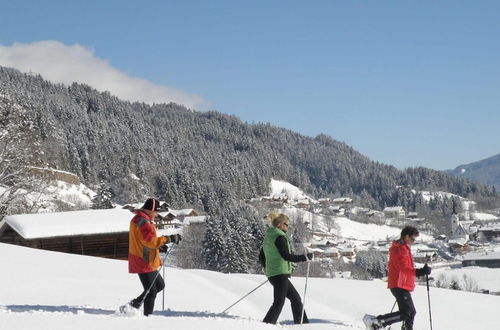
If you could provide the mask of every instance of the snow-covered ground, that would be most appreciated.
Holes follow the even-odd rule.
[[[95,329],[118,330],[157,329],[195,329],[214,330],[239,329],[248,330],[275,329],[278,327],[260,323],[272,301],[272,289],[268,283],[230,310],[228,315],[220,314],[224,309],[265,280],[263,275],[223,274],[209,271],[166,268],[165,311],[162,311],[162,295],[158,296],[155,314],[147,318],[140,316],[118,316],[114,314],[116,308],[142,291],[137,275],[127,274],[127,262],[44,251],[8,245],[0,243],[0,284],[0,328],[12,330],[68,329],[83,330]],[[279,329],[363,329],[361,318],[366,312],[376,314],[390,311],[394,301],[384,282],[310,278],[306,306],[311,323],[303,326],[292,325],[290,308],[287,301],[280,318]],[[498,329],[497,311],[500,301],[500,297],[495,296],[431,288],[433,329]],[[418,285],[413,295],[417,311],[415,330],[429,329],[426,288]],[[292,281],[301,294],[304,286],[304,278],[293,277]]]
[[[399,237],[401,232],[401,228],[384,225],[368,224],[357,222],[344,217],[332,217],[315,214],[306,210],[293,207],[289,207],[279,209],[278,212],[288,215],[293,220],[297,218],[314,225],[309,227],[315,231],[330,232],[340,238],[355,241],[374,241],[393,240]],[[428,243],[434,239],[431,236],[421,232],[419,239]]]
[[[485,221],[493,221],[499,219],[498,217],[492,214],[479,212],[476,212],[472,213],[472,218],[476,220]]]
[[[478,290],[488,290],[491,292],[500,292],[500,268],[471,267],[453,268],[445,267],[447,268],[439,268],[435,269],[433,276],[436,280],[440,278],[443,280],[443,276],[446,282],[450,283],[451,280],[456,279],[459,283],[463,282],[463,276],[466,275],[476,284]]]
[[[97,194],[83,184],[73,184],[58,180],[36,187],[38,191],[28,192],[22,189],[16,192],[16,197],[12,203],[16,204],[23,205],[22,211],[26,212],[27,209],[35,213],[48,213],[57,211],[62,209],[68,209],[81,210],[90,208],[92,198]],[[0,187],[0,196],[8,190],[4,187]]]
[[[279,199],[283,199],[285,198],[293,204],[301,202],[308,204],[309,202],[316,203],[318,202],[312,198],[304,193],[301,189],[287,182],[273,179],[271,179],[270,187],[271,189],[271,195],[268,197]]]

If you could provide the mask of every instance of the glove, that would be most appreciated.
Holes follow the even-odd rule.
[[[311,253],[307,253],[305,254],[306,260],[307,261],[312,261],[313,257],[313,254]]]
[[[168,251],[168,247],[166,244],[164,245],[159,248],[159,252],[162,253],[166,253]]]
[[[425,263],[424,267],[420,268],[416,270],[416,276],[419,277],[426,275],[430,275],[431,273],[431,268],[426,264]]]
[[[170,243],[179,244],[179,243],[182,239],[181,235],[179,234],[174,234],[176,235],[172,235],[168,236],[168,243]]]

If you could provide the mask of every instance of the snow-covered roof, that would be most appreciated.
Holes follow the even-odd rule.
[[[477,212],[472,213],[472,215],[474,219],[485,221],[494,221],[498,219],[498,217],[492,214]]]
[[[418,253],[414,253],[413,256],[415,258],[422,258],[431,257],[437,254],[436,252],[416,252]]]
[[[463,259],[463,260],[467,261],[468,260],[489,260],[493,259],[496,260],[500,260],[500,251],[486,251],[482,252],[471,252],[465,255]]]
[[[176,216],[185,216],[193,212],[195,210],[193,209],[186,209],[174,210],[173,209],[169,210],[169,212]]]
[[[90,210],[52,213],[27,214],[6,216],[0,223],[0,232],[8,225],[25,239],[31,239],[53,237],[85,235],[124,232],[128,232],[130,220],[132,219],[133,215],[130,211],[121,209],[106,209],[102,210]]]
[[[206,222],[206,220],[207,216],[188,216],[190,217],[185,217],[183,221],[184,221],[184,224],[188,225],[194,223],[202,223]]]
[[[339,253],[339,249],[332,247],[329,248],[324,251],[325,254]]]
[[[326,245],[332,240],[325,239],[321,239],[323,240],[314,240],[309,243],[314,246]]]
[[[419,248],[418,247],[417,252],[436,252],[439,250],[436,248],[422,247],[424,248]]]
[[[342,198],[337,198],[333,199],[333,202],[336,203],[352,203],[352,198],[346,197],[340,197]]]
[[[462,237],[460,238],[450,239],[448,242],[449,245],[454,245],[463,246],[468,243],[468,238],[464,237]]]
[[[401,206],[397,206],[393,207],[385,207],[383,210],[383,212],[399,212],[404,211],[403,207]]]

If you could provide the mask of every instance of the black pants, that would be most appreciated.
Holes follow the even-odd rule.
[[[276,323],[281,312],[286,298],[290,299],[294,322],[295,324],[299,324],[301,320],[301,315],[303,307],[300,296],[292,284],[289,280],[289,275],[277,275],[275,276],[269,277],[269,282],[273,285],[274,293],[274,301],[266,315],[263,322],[267,323],[276,324]],[[304,312],[303,323],[309,323],[306,313]]]
[[[140,296],[135,299],[134,298],[134,302],[140,303],[144,299],[144,314],[147,316],[153,313],[154,308],[154,304],[157,293],[160,292],[164,289],[165,285],[163,278],[158,273],[158,271],[153,271],[155,272],[143,273],[138,274],[141,282],[144,289]],[[148,295],[144,298],[146,292],[151,285],[152,285]],[[155,281],[156,274],[158,274]],[[153,281],[154,279],[154,283],[152,286]]]
[[[398,305],[399,311],[397,312],[376,316],[382,323],[385,326],[398,322],[403,321],[402,328],[400,329],[408,330],[412,330],[415,316],[416,312],[411,296],[410,292],[406,290],[398,288],[391,288],[391,292],[396,299]]]

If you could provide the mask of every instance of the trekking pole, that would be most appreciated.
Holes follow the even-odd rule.
[[[390,313],[392,313],[394,309],[397,302],[398,301],[395,301],[392,308]]]
[[[159,276],[159,272],[158,270],[151,284],[147,290],[146,290],[142,299],[139,306],[142,306],[147,296],[155,283],[158,276]],[[167,250],[167,251],[163,259],[162,258],[162,263],[161,267],[165,268],[164,267],[164,266],[166,259],[170,253],[174,248],[176,244],[173,244],[171,248]]]
[[[305,311],[305,307],[307,288],[309,275],[310,269],[310,262],[311,262],[307,257],[307,252],[306,254],[307,264],[307,268],[305,284],[303,298],[303,303],[301,315],[301,319],[300,324],[303,324],[303,320]]]
[[[162,292],[163,290],[162,294],[163,292],[162,299],[162,311],[166,310],[164,309],[165,305],[165,291],[167,290],[163,289]],[[162,274],[164,280],[165,278],[165,268],[163,265],[162,270]],[[162,266],[164,263],[163,261]]]
[[[428,274],[426,274],[426,283],[427,287],[428,303],[429,312],[430,328],[431,330],[433,329],[432,324],[431,306],[430,301],[429,281],[429,279]]]
[[[266,281],[262,283],[251,291],[244,296],[228,307],[220,314],[222,314],[226,313],[228,310],[241,301],[252,293],[265,284],[270,280],[266,279]]]

